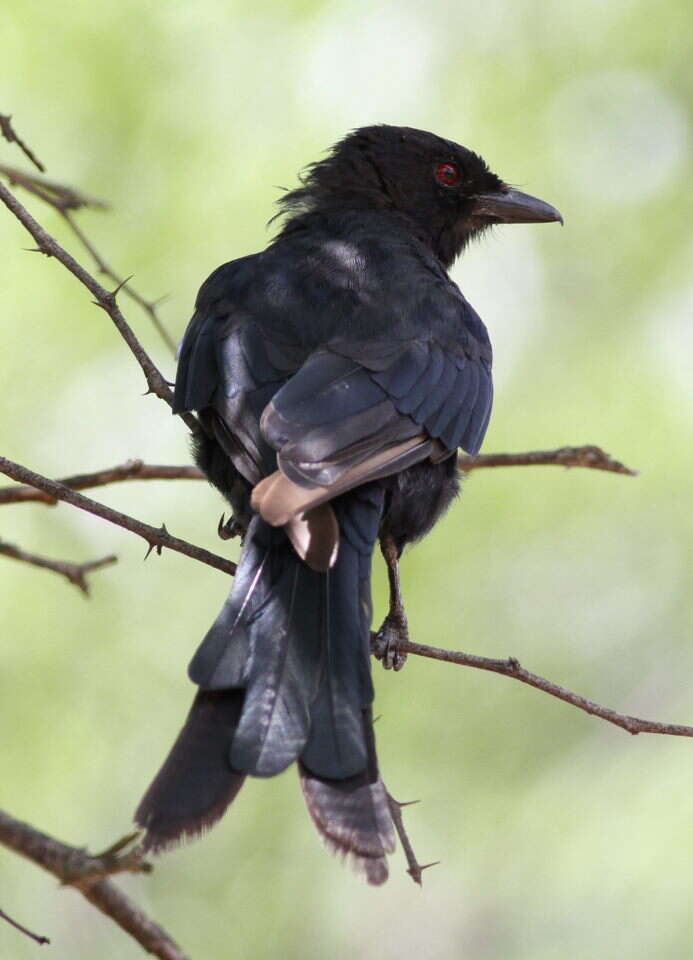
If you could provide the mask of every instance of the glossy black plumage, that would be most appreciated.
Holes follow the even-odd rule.
[[[545,203],[510,190],[472,151],[420,131],[382,126],[355,131],[309,171],[301,187],[281,200],[286,224],[266,251],[221,266],[203,284],[181,348],[175,394],[175,410],[198,410],[203,430],[196,440],[196,461],[230,502],[238,522],[247,530],[239,568],[230,596],[193,659],[189,676],[201,688],[179,740],[137,812],[150,846],[159,847],[206,827],[222,813],[246,774],[271,777],[296,760],[310,814],[328,846],[349,856],[373,884],[384,881],[394,836],[385,791],[378,771],[370,708],[373,697],[369,658],[371,558],[379,532],[394,537],[398,551],[430,530],[458,491],[455,450],[479,451],[492,406],[491,349],[485,327],[445,270],[474,234],[503,219],[556,220],[560,215]],[[317,503],[327,503],[313,529],[301,533],[322,548],[299,555],[293,524]],[[215,710],[222,716],[218,731],[195,752]],[[455,187],[440,181],[441,163]]]

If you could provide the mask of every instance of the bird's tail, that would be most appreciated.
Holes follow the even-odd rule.
[[[228,757],[230,743],[242,709],[243,692],[239,690],[208,691],[200,690],[194,700],[184,725],[165,762],[140,803],[135,814],[135,821],[147,831],[144,843],[146,849],[162,850],[205,831],[221,817],[242,786],[245,775],[231,768]]]
[[[340,529],[339,557],[328,572],[314,572],[298,557],[283,530],[272,528],[257,515],[250,523],[232,592],[190,664],[190,676],[200,687],[185,724],[168,757],[135,813],[137,822],[146,830],[145,846],[159,849],[207,829],[220,817],[237,794],[246,775],[272,777],[298,759],[301,783],[309,812],[329,848],[344,855],[374,884],[387,879],[386,854],[394,849],[394,832],[386,793],[378,772],[370,705],[373,699],[369,652],[371,559],[382,509],[382,493],[377,487],[362,487],[332,502]]]

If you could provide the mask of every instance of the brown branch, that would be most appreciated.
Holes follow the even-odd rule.
[[[156,306],[162,299],[152,301],[145,299],[131,284],[116,273],[108,264],[68,211],[62,211],[62,216],[92,258],[96,268],[102,275],[110,278],[115,284],[147,313],[153,325],[171,353],[175,358],[176,350],[176,344],[156,312]]]
[[[594,446],[566,447],[551,451],[540,451],[510,454],[498,453],[459,457],[458,461],[463,472],[489,467],[527,465],[549,465],[576,466],[611,471],[635,477],[638,473],[614,460],[599,448]],[[128,480],[171,479],[205,479],[204,474],[195,466],[149,465],[137,459],[103,470],[66,477],[58,482],[73,489],[85,489]],[[0,505],[13,503],[38,502],[54,505],[56,500],[43,492],[26,486],[0,488]]]
[[[401,802],[397,800],[386,790],[391,817],[404,852],[408,867],[407,872],[418,885],[422,887],[422,875],[425,870],[441,862],[437,861],[422,865],[418,863],[417,859],[403,821],[401,809],[419,801]]]
[[[39,945],[50,944],[50,939],[44,936],[35,933],[15,920],[1,909],[0,910],[0,919],[3,919],[16,929],[21,932],[34,941]]]
[[[11,115],[6,115],[0,114],[0,133],[8,143],[16,143],[19,148],[31,162],[35,166],[43,173],[45,168],[32,151],[16,133],[13,128],[11,121]]]
[[[582,467],[618,473],[631,476],[637,476],[637,472],[614,459],[599,447],[591,444],[579,447],[565,447],[548,451],[538,451],[523,453],[510,453],[482,454],[474,456],[461,455],[457,458],[460,471],[467,472],[480,468],[514,466],[556,465],[567,467]]]
[[[609,708],[604,707],[522,667],[516,658],[496,659],[439,648],[404,640],[397,643],[401,652],[496,673],[512,678],[538,689],[587,713],[596,716],[625,730],[631,734],[647,733],[686,737],[693,737],[693,726],[663,723],[621,714]]]
[[[52,571],[62,576],[88,596],[89,592],[89,585],[87,579],[88,574],[117,562],[117,557],[113,554],[100,559],[79,564],[66,561],[52,560],[43,556],[27,552],[17,546],[6,542],[0,539],[0,554],[27,564]]]
[[[0,164],[0,174],[6,176],[11,186],[19,186],[48,204],[62,214],[68,211],[75,211],[86,207],[103,210],[108,209],[108,205],[104,200],[91,196],[76,188],[24,171],[12,166]]]
[[[204,474],[195,466],[150,465],[136,459],[123,464],[90,473],[72,475],[58,480],[61,484],[74,490],[81,490],[131,480],[205,479]],[[29,486],[9,486],[0,488],[0,505],[16,503],[39,502],[54,506],[58,501],[46,493]]]
[[[161,321],[156,311],[157,301],[150,301],[144,298],[129,282],[125,280],[112,269],[73,217],[72,212],[87,207],[104,210],[109,206],[102,200],[90,196],[72,187],[42,178],[6,165],[0,165],[0,173],[7,177],[11,186],[19,186],[48,204],[58,212],[92,259],[96,268],[102,275],[110,278],[118,289],[122,290],[147,313],[152,323],[170,351],[175,356],[176,344]]]
[[[154,550],[160,554],[163,548],[170,549],[207,564],[230,575],[236,572],[236,564],[203,548],[171,535],[163,524],[159,529],[154,527],[88,498],[60,483],[49,479],[5,458],[0,455],[0,472],[21,483],[27,484],[45,492],[53,499],[63,501],[130,531],[143,538],[149,545],[147,556]]]
[[[87,288],[95,298],[95,304],[103,309],[110,317],[139,364],[146,378],[148,390],[171,406],[173,402],[173,394],[167,382],[142,346],[117,305],[116,296],[120,289],[108,291],[57,242],[31,215],[8,189],[0,182],[0,199],[29,232],[37,243],[37,250],[47,256],[54,257]],[[195,415],[186,412],[179,415],[193,433],[200,428]]]
[[[84,850],[65,844],[0,810],[0,844],[31,861],[57,877],[64,885],[73,886],[91,903],[112,919],[128,933],[149,953],[163,960],[186,960],[184,953],[165,930],[153,921],[124,893],[107,878],[111,874],[122,872],[150,872],[152,868],[144,859],[140,847],[121,855],[123,845],[133,840],[136,834],[124,839],[102,854],[93,857]]]

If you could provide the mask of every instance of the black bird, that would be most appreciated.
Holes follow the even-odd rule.
[[[327,157],[309,167],[300,186],[280,199],[283,227],[265,251],[221,265],[203,284],[181,347],[175,391],[175,412],[197,410],[202,428],[194,443],[197,464],[232,505],[234,529],[244,532],[242,554],[230,596],[191,662],[189,674],[199,689],[183,729],[135,814],[149,848],[158,850],[211,827],[233,800],[247,775],[270,777],[296,761],[308,810],[328,847],[349,857],[372,884],[388,877],[386,857],[394,848],[393,825],[376,758],[371,708],[373,693],[370,671],[371,559],[379,534],[387,545],[396,587],[395,563],[405,546],[426,535],[458,493],[457,449],[476,454],[486,431],[492,404],[491,347],[484,324],[446,272],[471,239],[495,223],[558,221],[561,215],[549,204],[510,188],[470,149],[420,130],[381,125],[358,129],[336,144]],[[396,591],[395,604],[380,636],[390,660],[403,617]]]

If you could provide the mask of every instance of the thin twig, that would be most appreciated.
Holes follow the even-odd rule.
[[[467,472],[480,468],[514,466],[557,465],[567,467],[583,467],[633,476],[637,476],[637,472],[614,459],[599,447],[591,444],[578,447],[565,447],[553,450],[522,453],[500,453],[482,454],[474,456],[461,455],[457,458],[460,471]]]
[[[1,909],[0,910],[0,919],[4,920],[31,939],[35,941],[38,945],[50,944],[50,939],[44,936],[35,933],[15,920]]]
[[[386,790],[392,820],[404,852],[408,867],[407,872],[418,885],[422,887],[422,875],[425,870],[437,864],[441,861],[435,861],[424,865],[419,864],[404,824],[401,811],[403,807],[411,805],[419,801],[401,803],[397,800]]]
[[[423,657],[497,673],[530,685],[587,713],[596,716],[625,730],[631,734],[647,733],[686,737],[693,737],[693,726],[658,722],[621,714],[609,708],[604,707],[522,667],[516,658],[496,659],[424,645],[407,640],[397,644],[403,652]]]
[[[74,490],[82,490],[130,480],[206,479],[204,475],[196,466],[149,465],[138,459],[133,459],[123,464],[90,473],[77,474],[62,478],[57,482]],[[29,486],[9,486],[0,488],[0,505],[16,503],[39,502],[54,506],[58,501],[44,492]]]
[[[150,301],[141,296],[134,288],[129,281],[118,275],[108,264],[91,241],[77,224],[69,212],[62,210],[62,216],[73,232],[91,256],[98,271],[104,276],[108,277],[126,294],[146,312],[155,328],[171,353],[175,358],[176,350],[176,343],[163,324],[156,311],[157,305],[162,299]]]
[[[0,554],[27,564],[52,571],[64,577],[86,595],[89,596],[89,585],[87,579],[88,574],[117,562],[117,557],[113,554],[100,559],[79,564],[66,561],[52,560],[43,556],[30,553],[16,546],[0,539]]]
[[[0,114],[0,133],[9,143],[16,143],[19,148],[31,162],[35,166],[43,173],[45,168],[32,151],[16,133],[13,128],[11,121],[11,115]]]
[[[170,549],[190,557],[231,575],[236,572],[236,564],[203,548],[171,535],[163,524],[159,529],[154,527],[88,498],[60,483],[49,479],[5,458],[0,455],[0,472],[17,481],[37,488],[45,492],[54,499],[64,501],[78,508],[95,515],[142,537],[149,545],[147,556],[154,550],[159,554],[163,548]]]
[[[136,847],[128,853],[121,854],[123,843],[136,838],[132,835],[98,856],[92,856],[84,850],[65,844],[0,810],[0,844],[33,862],[55,876],[65,885],[75,887],[87,900],[112,919],[128,933],[149,953],[163,960],[187,960],[181,949],[164,929],[153,921],[125,894],[108,879],[109,875],[120,872],[151,872],[151,865],[144,860],[141,848]]]
[[[0,173],[7,177],[11,186],[19,186],[51,206],[60,214],[70,229],[90,255],[97,270],[104,276],[108,277],[147,313],[152,323],[171,353],[175,356],[176,344],[156,313],[156,306],[162,300],[148,301],[126,280],[115,272],[75,220],[72,212],[85,207],[104,210],[108,208],[108,204],[102,200],[90,196],[75,188],[39,177],[6,165],[0,165]]]
[[[154,394],[172,407],[173,401],[173,394],[167,382],[142,346],[117,305],[116,296],[120,290],[108,291],[57,242],[31,215],[8,189],[0,182],[0,199],[29,232],[37,243],[37,251],[55,258],[85,286],[95,298],[95,304],[103,309],[110,317],[139,364],[146,378],[149,393]],[[197,419],[193,414],[185,412],[178,415],[194,433],[200,429]]]
[[[28,192],[44,201],[59,212],[74,211],[87,207],[102,210],[108,210],[108,204],[103,200],[87,194],[77,188],[24,171],[12,166],[0,164],[0,174],[6,176],[11,186],[20,186]]]
[[[637,472],[627,468],[595,446],[565,447],[557,450],[507,454],[497,453],[459,457],[460,468],[464,473],[476,469],[504,466],[531,465],[551,465],[574,466],[603,470],[634,476]],[[79,474],[63,478],[59,482],[73,489],[85,489],[128,480],[184,479],[205,480],[205,475],[195,466],[154,465],[146,464],[137,458],[123,464],[90,473]],[[36,502],[54,505],[56,501],[45,493],[29,487],[0,487],[0,505],[13,503]]]

